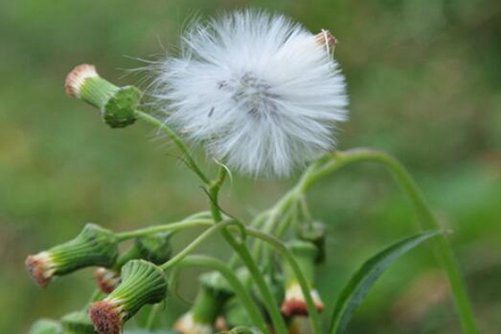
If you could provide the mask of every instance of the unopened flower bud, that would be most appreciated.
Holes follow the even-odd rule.
[[[167,290],[167,283],[165,275],[162,269],[152,263],[142,260],[132,260],[123,266],[121,272],[121,282],[116,289],[103,300],[93,303],[89,309],[89,314],[96,331],[100,334],[117,334],[121,333],[123,323],[134,315],[146,304],[154,304],[160,302],[165,298]]]
[[[310,242],[295,240],[290,243],[289,247],[303,274],[310,288],[310,293],[314,303],[318,311],[322,311],[324,306],[317,291],[313,288],[314,278],[315,261],[318,251],[315,245]],[[308,315],[307,304],[301,288],[293,270],[288,262],[283,265],[283,267],[286,283],[286,287],[285,296],[281,308],[282,314],[289,317],[300,315]]]
[[[219,272],[210,272],[200,276],[201,285],[194,303],[190,311],[181,317],[176,323],[175,328],[183,334],[193,333],[204,333],[207,328],[211,329],[210,333],[217,318],[221,313],[225,303],[234,293],[232,289]]]
[[[170,257],[172,253],[172,248],[170,243],[171,235],[170,233],[158,233],[158,234],[136,238],[133,246],[126,252],[118,258],[116,267],[114,268],[118,269],[127,262],[134,259],[143,259],[158,265],[166,262]]]
[[[112,292],[117,287],[120,282],[120,277],[119,273],[122,266],[128,262],[135,259],[143,259],[153,263],[159,265],[168,261],[172,253],[172,248],[170,243],[171,233],[159,233],[154,235],[146,236],[135,239],[135,242],[131,248],[123,254],[119,256],[115,264],[112,269],[102,268],[96,269],[94,276],[97,284],[101,291],[108,293]]]
[[[111,293],[119,284],[121,279],[119,273],[113,269],[103,268],[105,267],[100,267],[95,270],[94,275],[95,280],[97,285],[102,292],[107,293]]]
[[[81,232],[73,239],[67,242],[37,254],[28,256],[25,262],[26,267],[33,278],[41,287],[45,287],[51,281],[54,276],[59,276],[64,275],[85,267],[92,266],[101,266],[110,267],[115,263],[118,253],[117,245],[118,241],[112,232],[94,224],[87,224]]]
[[[326,254],[325,247],[327,232],[325,224],[316,221],[308,224],[302,224],[298,234],[299,239],[313,243],[316,247],[318,251],[317,256],[315,260],[316,263],[321,263],[325,261]]]
[[[56,321],[49,319],[39,319],[32,325],[29,331],[29,334],[63,334],[62,326]]]
[[[65,334],[96,334],[93,325],[88,316],[86,312],[82,311],[77,311],[68,314],[61,318],[61,321]]]
[[[75,67],[67,76],[65,82],[65,90],[68,95],[85,101],[99,109],[103,116],[106,123],[113,128],[118,128],[130,125],[135,122],[135,112],[138,108],[141,97],[140,91],[135,87],[131,86],[119,87],[100,77],[93,65],[83,64]]]

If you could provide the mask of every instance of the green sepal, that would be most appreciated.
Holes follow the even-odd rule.
[[[167,291],[167,283],[165,275],[162,269],[154,264],[143,260],[131,260],[122,267],[121,274],[122,281],[114,291],[107,296],[106,300],[118,300],[123,310],[123,321],[127,320],[139,311],[145,304],[154,304],[160,302],[165,299]]]
[[[100,77],[96,76],[97,77],[87,78],[80,89],[80,95],[83,100],[99,109],[106,123],[113,128],[121,128],[132,124],[136,121],[135,112],[138,108],[142,95],[138,88],[130,86],[119,87]]]
[[[65,334],[97,334],[92,323],[89,318],[87,313],[83,311],[77,311],[68,314],[61,318],[61,323],[63,327]]]
[[[50,255],[55,270],[54,275],[64,275],[85,267],[93,266],[110,267],[115,263],[118,255],[118,240],[112,232],[95,224],[86,224],[83,230],[73,239],[67,242],[52,248],[47,251]]]
[[[105,122],[112,128],[122,128],[132,124],[136,121],[135,112],[138,108],[142,95],[138,88],[132,86],[126,86],[118,89],[110,99],[106,102],[102,111]]]
[[[194,321],[201,324],[212,325],[222,310],[227,300],[235,293],[229,284],[219,272],[210,272],[202,275],[200,277],[201,286],[197,294],[194,304],[191,309]]]
[[[325,261],[326,255],[325,245],[326,241],[327,231],[325,224],[316,221],[310,223],[302,224],[297,234],[299,239],[313,243],[317,247],[318,251],[315,261],[317,263],[321,263]]]
[[[34,322],[29,331],[28,334],[63,334],[63,332],[62,327],[60,323],[54,320],[50,319],[40,319],[35,322]]]
[[[170,243],[171,233],[158,233],[158,234],[136,238],[132,247],[126,252],[119,257],[114,268],[118,270],[127,262],[134,259],[143,259],[158,265],[162,264],[169,260],[172,254],[172,248]]]

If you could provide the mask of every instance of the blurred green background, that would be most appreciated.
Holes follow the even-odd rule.
[[[32,284],[22,265],[26,255],[73,237],[88,220],[119,231],[178,219],[205,207],[207,201],[194,176],[175,159],[176,151],[150,128],[140,124],[120,131],[107,128],[91,108],[64,95],[63,78],[74,65],[84,62],[95,63],[102,75],[120,84],[143,82],[144,74],[132,75],[127,71],[145,65],[135,58],[155,59],[176,43],[179,32],[193,17],[214,15],[228,9],[253,6],[282,12],[305,24],[312,32],[326,27],[341,41],[335,51],[349,82],[351,120],[343,125],[339,134],[340,148],[367,146],[384,149],[402,160],[415,176],[444,225],[455,231],[451,238],[467,280],[482,333],[501,332],[501,98],[501,2],[494,0],[396,0],[368,1],[336,0],[216,1],[202,0],[16,1],[0,0],[0,257],[0,333],[24,333],[34,319],[44,316],[56,318],[83,305],[93,289],[92,271],[84,271],[59,280],[43,291]],[[417,224],[412,209],[389,175],[380,166],[362,165],[335,174],[312,191],[310,200],[315,217],[329,223],[329,262],[321,267],[319,287],[326,303],[330,305],[349,276],[368,256],[390,242],[413,233]],[[348,333],[451,333],[460,332],[444,280],[429,249],[424,247],[408,255],[382,277],[351,324]],[[246,218],[272,204],[293,182],[265,182],[236,177],[223,193],[223,206],[231,212]],[[165,317],[177,315],[188,306],[181,302],[165,311]],[[212,241],[204,251],[223,253]],[[188,286],[195,279],[194,270],[184,274]],[[178,245],[193,237],[187,233],[176,240]],[[194,292],[181,286],[184,297],[191,298]]]

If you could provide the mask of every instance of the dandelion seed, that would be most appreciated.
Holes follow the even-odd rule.
[[[210,156],[223,161],[231,168],[252,176],[287,176],[321,154],[334,148],[335,141],[332,136],[337,122],[346,120],[348,102],[345,89],[345,80],[330,52],[335,43],[335,38],[325,30],[316,36],[301,26],[282,16],[256,11],[240,11],[206,23],[194,23],[181,39],[181,55],[176,58],[169,58],[161,63],[154,95],[167,113],[166,121],[182,129],[188,137],[196,143],[202,143]]]

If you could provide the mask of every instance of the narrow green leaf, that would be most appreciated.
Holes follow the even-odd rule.
[[[360,305],[372,286],[388,267],[401,256],[423,242],[442,233],[441,231],[425,231],[414,236],[406,238],[386,248],[365,262],[362,266],[352,277],[341,293],[335,306],[331,322],[329,334],[339,334],[343,333],[353,314]]]

